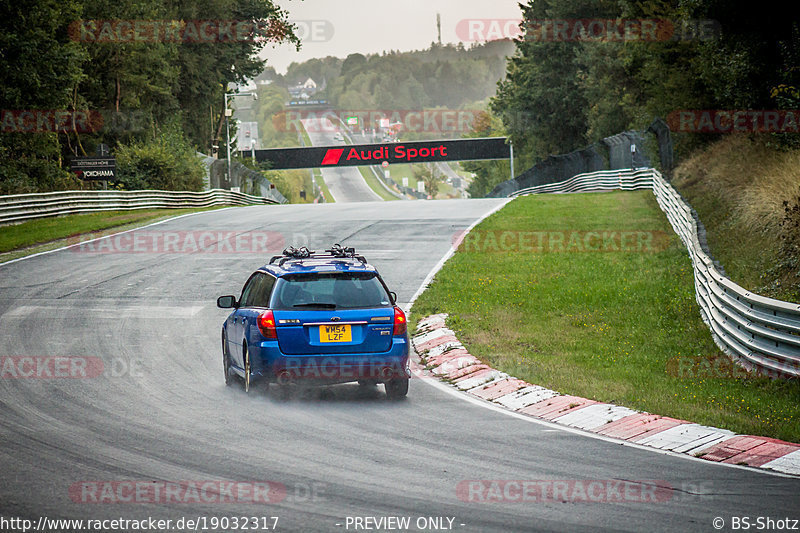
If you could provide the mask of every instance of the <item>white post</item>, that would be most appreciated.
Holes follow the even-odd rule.
[[[226,140],[227,162],[227,171],[229,184],[231,184],[232,177],[231,174],[231,170],[230,137],[228,113],[228,94],[229,93],[225,92],[224,97],[224,109],[226,125]]]
[[[512,181],[515,177],[514,168],[514,159],[513,146],[513,142],[509,140],[510,154],[510,169],[511,177]]]

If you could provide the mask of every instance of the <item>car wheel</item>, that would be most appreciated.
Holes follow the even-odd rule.
[[[245,373],[244,380],[244,388],[245,392],[249,392],[250,388],[251,378],[251,373],[249,353],[247,347],[246,342],[243,346],[243,351],[244,373]]]
[[[385,383],[385,387],[387,398],[394,400],[401,399],[407,396],[409,385],[409,378],[395,378]]]
[[[230,355],[228,350],[227,335],[223,329],[222,338],[222,355],[223,367],[225,382],[226,386],[230,386],[233,381],[230,371],[231,366],[230,359]]]
[[[245,375],[244,382],[244,389],[246,393],[255,392],[267,393],[269,384],[268,381],[262,379],[256,382],[253,382],[251,374],[251,364],[249,352],[246,342],[243,346],[243,351],[244,371]]]

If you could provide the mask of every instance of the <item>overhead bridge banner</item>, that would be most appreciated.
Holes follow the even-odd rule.
[[[379,165],[385,162],[392,164],[474,160],[508,159],[511,153],[510,146],[502,136],[495,138],[479,138],[433,141],[394,142],[373,144],[255,150],[255,158],[259,161],[268,161],[272,163],[271,169],[321,168],[367,165]],[[240,153],[244,157],[251,157],[251,151],[244,151]]]

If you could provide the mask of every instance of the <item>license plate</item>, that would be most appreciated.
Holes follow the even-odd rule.
[[[351,325],[323,325],[319,326],[320,342],[324,343],[343,342],[351,342],[352,338]]]

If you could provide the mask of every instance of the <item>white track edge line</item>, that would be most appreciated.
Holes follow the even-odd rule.
[[[456,252],[456,247],[452,245],[446,254],[441,259],[431,270],[423,281],[421,285],[409,301],[407,311],[410,312],[413,305],[416,300],[429,285],[433,278],[444,265]],[[462,240],[476,226],[481,222],[507,205],[514,198],[508,198],[476,220],[467,228],[462,236]]]
[[[24,256],[0,263],[0,267],[35,257],[52,253],[83,245],[102,239],[112,237],[139,230],[186,217],[205,213],[210,211],[202,211],[194,213],[188,213],[171,217],[142,226],[138,226],[130,229],[94,238],[89,240],[67,245],[57,248],[51,250],[47,250]],[[223,208],[213,211],[218,212],[242,206],[232,206]]]

